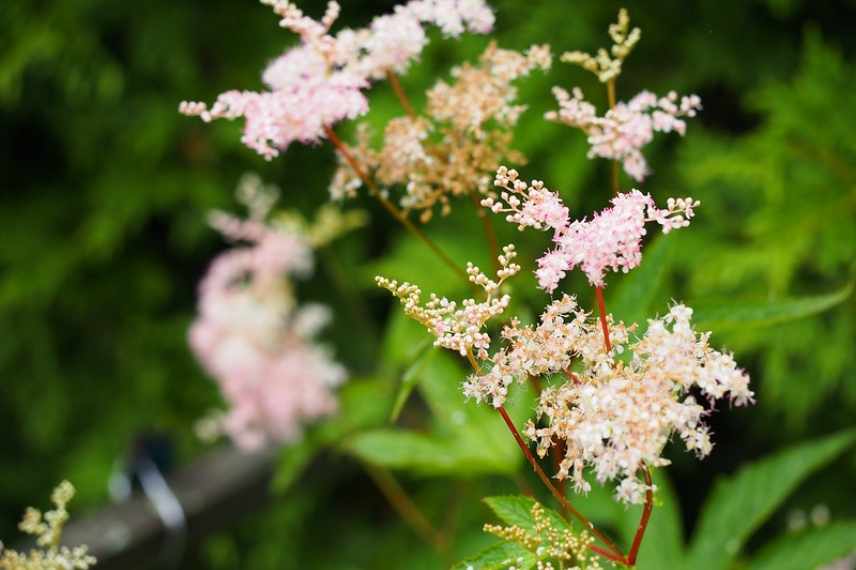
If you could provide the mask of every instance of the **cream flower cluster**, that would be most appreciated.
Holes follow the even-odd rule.
[[[585,478],[585,468],[590,467],[598,483],[617,480],[616,499],[628,503],[642,503],[649,487],[636,477],[641,468],[667,465],[669,461],[660,455],[671,434],[677,434],[688,449],[703,457],[710,453],[712,446],[708,429],[701,419],[710,412],[690,394],[696,392],[712,401],[719,398],[728,398],[734,405],[745,405],[753,400],[748,375],[737,366],[732,356],[712,349],[708,343],[709,333],[697,334],[691,326],[692,309],[678,303],[663,318],[650,320],[646,333],[634,341],[623,335],[613,335],[614,350],[608,355],[602,347],[599,355],[572,348],[581,358],[581,370],[570,374],[571,380],[542,391],[537,410],[544,427],[530,420],[526,429],[527,436],[538,442],[538,452],[543,458],[551,447],[562,443],[565,453],[556,476],[561,479],[571,477],[578,492],[587,492],[591,485]],[[581,324],[578,312],[572,310],[572,327],[586,331],[579,335],[585,340],[595,334],[596,326]],[[621,350],[633,354],[627,363],[614,357]],[[543,340],[546,352],[556,340],[550,337]],[[561,344],[559,350],[569,350]]]
[[[520,266],[513,262],[517,254],[513,245],[506,245],[498,259],[500,267],[495,280],[490,279],[476,266],[468,264],[467,273],[471,282],[484,290],[486,297],[482,302],[466,298],[460,305],[456,302],[432,293],[428,301],[423,304],[419,287],[406,282],[402,283],[379,276],[375,279],[379,286],[388,290],[401,301],[406,314],[427,328],[428,332],[436,337],[435,345],[456,351],[463,356],[475,354],[480,359],[487,358],[490,345],[490,337],[483,329],[487,321],[503,313],[510,303],[510,296],[498,294],[500,287],[505,280],[519,272]]]
[[[95,566],[97,560],[90,555],[87,546],[68,547],[60,545],[63,529],[69,518],[67,506],[75,494],[75,488],[67,481],[63,481],[54,489],[51,498],[55,508],[44,513],[34,508],[28,508],[19,526],[20,530],[35,537],[39,548],[23,553],[4,548],[0,542],[0,570],[87,570]]]
[[[661,225],[664,233],[688,226],[696,208],[701,204],[691,198],[669,199],[665,209],[658,208],[649,194],[643,194],[636,189],[612,198],[611,207],[593,215],[591,220],[570,220],[568,210],[558,195],[546,188],[542,181],[527,182],[520,180],[517,171],[501,167],[497,172],[495,185],[503,190],[498,199],[488,198],[481,203],[496,213],[507,213],[506,219],[520,228],[552,229],[556,248],[539,259],[536,273],[540,287],[552,293],[568,272],[579,266],[587,276],[591,284],[597,287],[605,286],[604,278],[606,270],[627,272],[641,263],[641,241],[646,234],[645,223],[655,222]]]
[[[218,383],[230,408],[218,426],[242,448],[254,449],[268,442],[288,442],[300,437],[303,423],[333,412],[337,407],[333,388],[345,380],[346,372],[313,338],[330,319],[329,310],[319,305],[297,306],[290,278],[306,275],[312,269],[312,252],[306,239],[285,227],[275,226],[265,221],[267,200],[256,198],[250,219],[244,220],[221,213],[212,215],[212,225],[230,240],[249,243],[227,251],[216,258],[200,284],[198,314],[189,333],[190,345],[203,366]]]
[[[450,198],[476,193],[490,195],[492,175],[503,160],[519,164],[526,158],[511,148],[512,130],[526,106],[517,103],[517,92],[514,82],[536,69],[548,69],[552,59],[548,46],[533,46],[523,53],[498,48],[492,41],[481,56],[477,64],[464,64],[452,69],[452,82],[440,81],[427,92],[426,116],[395,118],[385,128],[382,148],[378,151],[372,150],[367,132],[362,131],[352,152],[383,187],[401,185],[406,190],[399,202],[403,209],[419,211],[422,223],[430,220],[436,207],[444,216],[450,212]],[[347,163],[340,159],[340,165],[330,187],[331,196],[335,199],[354,197],[362,182]]]
[[[559,86],[552,89],[559,105],[559,110],[545,113],[547,119],[580,129],[586,134],[590,148],[588,154],[589,158],[599,157],[622,162],[625,172],[634,179],[641,182],[651,172],[641,151],[643,147],[652,141],[655,132],[676,132],[683,136],[686,130],[686,123],[682,117],[694,117],[701,108],[701,99],[695,95],[679,97],[674,91],[663,97],[658,97],[649,91],[642,91],[626,103],[620,102],[603,116],[598,116],[595,106],[585,100],[580,88],[574,88],[570,94]]]
[[[576,358],[582,358],[589,362],[606,362],[610,356],[604,353],[602,336],[599,328],[590,325],[587,313],[581,310],[573,297],[566,295],[548,305],[536,326],[521,327],[517,320],[512,320],[511,324],[503,328],[502,333],[506,346],[489,357],[488,371],[473,373],[464,384],[463,391],[466,397],[498,407],[504,405],[510,385],[530,378],[569,371]],[[620,348],[627,338],[627,330],[621,325],[612,325],[611,334]],[[574,317],[566,322],[565,315]]]
[[[447,35],[456,36],[466,30],[484,33],[491,29],[494,15],[483,0],[416,0],[398,8],[391,14],[375,18],[368,28],[357,30],[345,29],[331,36],[330,29],[341,11],[337,2],[330,2],[322,19],[318,22],[307,16],[294,3],[283,0],[263,0],[281,17],[280,25],[300,36],[301,44],[288,50],[268,66],[262,76],[268,91],[259,92],[231,90],[220,95],[211,107],[201,102],[184,101],[178,106],[181,113],[198,117],[207,122],[218,118],[233,119],[242,117],[246,120],[241,142],[270,160],[294,142],[313,143],[325,137],[325,129],[339,121],[358,117],[368,112],[368,102],[362,92],[372,81],[383,77],[389,72],[402,72],[417,58],[428,41],[422,24],[429,23],[439,25]]]
[[[603,48],[599,49],[595,55],[579,51],[565,52],[561,57],[562,61],[576,64],[595,74],[602,83],[607,83],[620,75],[623,61],[626,59],[641,37],[641,31],[638,27],[631,30],[629,26],[630,21],[628,11],[622,7],[619,12],[617,22],[609,26],[609,35],[614,42],[609,51]]]

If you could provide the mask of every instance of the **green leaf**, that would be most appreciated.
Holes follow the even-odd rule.
[[[803,481],[815,471],[831,461],[856,441],[856,431],[851,430],[795,447],[744,467],[735,475],[719,481],[707,501],[695,534],[687,566],[696,570],[716,570],[728,568],[748,538],[798,486]]]
[[[533,533],[535,529],[535,522],[530,511],[537,502],[530,497],[518,495],[504,496],[487,497],[483,499],[500,520],[511,526],[516,526]],[[560,514],[544,506],[545,515],[551,520],[554,528],[567,530],[568,526]]]
[[[801,570],[817,567],[848,555],[856,549],[856,521],[834,523],[824,527],[810,530],[796,535],[786,535],[763,548],[760,554],[756,556],[751,565],[752,570]]]
[[[713,329],[718,330],[741,327],[762,327],[807,317],[827,310],[845,301],[853,292],[853,282],[839,290],[825,295],[770,301],[744,302],[729,300],[720,302],[704,301],[693,304],[695,325],[699,329]]]
[[[413,390],[416,386],[419,378],[419,373],[422,369],[424,365],[433,343],[430,338],[426,338],[423,342],[421,346],[417,347],[415,360],[405,371],[401,378],[390,415],[389,422],[396,422],[404,406]]]
[[[361,433],[349,439],[344,445],[344,449],[367,462],[393,469],[406,469],[427,475],[454,474],[462,461],[457,450],[447,442],[428,435],[400,429],[382,428]]]
[[[452,570],[505,570],[511,566],[519,570],[528,570],[536,565],[536,559],[534,555],[517,544],[509,543],[500,543],[484,550],[472,557],[466,559],[452,566]]]
[[[351,433],[368,427],[380,425],[384,422],[391,398],[388,383],[381,379],[353,379],[346,384],[339,393],[339,410],[336,415],[310,430],[300,442],[284,448],[281,452],[274,478],[273,487],[276,492],[286,491],[318,453],[325,447],[333,445]]]
[[[651,314],[650,309],[657,296],[671,263],[674,240],[672,236],[660,236],[651,245],[646,248],[642,263],[624,278],[608,301],[608,309],[617,318],[629,323],[642,323]]]

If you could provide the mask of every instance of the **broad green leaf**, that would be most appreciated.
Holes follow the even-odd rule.
[[[656,298],[671,262],[674,241],[672,236],[660,236],[651,245],[647,247],[641,264],[624,278],[614,293],[607,300],[608,311],[627,323],[643,323],[651,314],[651,307]]]
[[[796,535],[786,535],[766,546],[751,563],[752,570],[796,570],[813,569],[846,556],[856,550],[856,521],[834,523],[824,527],[810,530]]]
[[[488,497],[483,499],[500,520],[510,526],[517,526],[527,531],[534,532],[535,522],[530,511],[537,502],[530,497],[518,495]],[[552,521],[553,527],[559,529],[567,529],[568,525],[559,513],[544,506],[545,515]]]
[[[745,302],[726,300],[719,302],[704,301],[693,304],[694,312],[694,322],[697,329],[711,329],[718,330],[741,327],[761,327],[803,318],[825,311],[845,301],[853,292],[853,284],[851,283],[841,289],[830,294],[800,298],[769,301]]]
[[[352,453],[359,458],[370,463],[393,469],[405,469],[428,475],[447,474],[454,474],[461,463],[461,458],[455,448],[447,442],[428,435],[406,430],[382,428],[357,434],[345,442],[344,449]]]
[[[452,566],[452,570],[505,570],[511,567],[521,570],[528,570],[536,565],[537,560],[534,555],[517,544],[509,543],[500,543],[484,550],[472,557],[466,559]]]
[[[343,447],[363,460],[394,469],[406,469],[425,474],[445,474],[463,476],[481,475],[489,473],[513,473],[520,465],[522,455],[498,413],[489,406],[466,401],[459,387],[468,373],[451,355],[443,351],[431,351],[426,356],[425,363],[418,372],[420,390],[432,412],[433,424],[429,434],[403,430],[380,429],[358,434],[349,439]],[[532,409],[531,395],[526,386],[519,386],[516,395],[509,404],[509,413],[521,422],[525,411]]]
[[[734,475],[718,482],[706,503],[691,548],[687,566],[695,570],[718,570],[728,568],[750,536],[796,488],[803,481],[815,471],[831,461],[856,441],[856,431],[850,430],[789,449],[747,466]]]
[[[432,344],[431,338],[426,338],[418,349],[415,360],[407,369],[402,376],[395,398],[390,416],[390,422],[395,422],[398,418],[404,406],[413,390],[416,386],[419,378],[419,373],[425,364],[426,358],[430,351]]]

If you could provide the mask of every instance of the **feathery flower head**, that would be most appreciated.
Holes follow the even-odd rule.
[[[614,196],[610,207],[594,215],[591,220],[569,220],[569,212],[558,195],[546,188],[541,181],[523,182],[516,171],[502,167],[497,171],[495,185],[503,189],[498,199],[488,198],[481,203],[496,213],[507,213],[506,219],[520,228],[553,229],[553,238],[556,248],[539,259],[536,273],[540,287],[551,293],[568,272],[579,266],[587,276],[592,286],[605,287],[604,277],[607,270],[627,272],[641,263],[641,241],[646,234],[645,223],[655,222],[662,226],[664,233],[688,226],[696,208],[701,204],[691,198],[669,199],[665,209],[658,208],[650,195],[635,190]]]
[[[355,30],[346,29],[333,36],[329,31],[341,11],[338,3],[330,1],[321,20],[317,21],[307,16],[292,2],[285,0],[260,0],[281,17],[280,24],[300,37],[300,43],[272,62],[263,73],[263,79],[269,90],[261,92],[232,90],[220,95],[212,106],[200,102],[184,101],[179,106],[180,113],[200,117],[205,123],[218,118],[233,119],[244,117],[245,125],[241,141],[270,161],[294,141],[310,144],[325,138],[325,130],[341,120],[355,118],[368,112],[368,102],[362,92],[372,81],[383,77],[389,72],[403,72],[428,43],[422,23],[438,24],[447,35],[456,36],[465,30],[484,32],[492,26],[494,16],[483,0],[418,0],[396,8],[392,14],[375,18],[367,29]]]
[[[345,379],[345,371],[314,338],[330,319],[328,308],[317,305],[298,306],[290,278],[307,275],[312,270],[312,251],[307,240],[286,225],[273,225],[264,219],[272,203],[270,198],[259,194],[257,188],[243,193],[249,197],[251,216],[244,220],[222,213],[212,214],[211,223],[229,240],[249,244],[232,248],[214,259],[199,287],[199,313],[189,332],[190,345],[203,366],[218,383],[230,409],[220,422],[220,428],[242,448],[253,449],[266,443],[292,441],[300,436],[303,423],[332,412],[337,408],[333,388]]]
[[[422,304],[422,293],[419,287],[406,282],[402,283],[379,276],[375,278],[378,286],[386,289],[399,299],[404,307],[405,314],[425,326],[429,333],[437,337],[434,345],[457,351],[463,356],[475,354],[482,359],[487,358],[490,341],[490,336],[482,330],[487,321],[499,315],[508,307],[511,298],[507,295],[499,295],[499,288],[505,280],[519,272],[520,266],[513,262],[517,254],[513,245],[506,245],[498,259],[500,267],[495,280],[490,279],[477,267],[468,262],[467,271],[470,281],[485,291],[486,298],[480,302],[470,297],[459,304],[444,297],[441,298],[432,293],[426,303]]]
[[[601,47],[594,56],[580,51],[567,52],[561,55],[561,61],[576,64],[595,74],[600,82],[606,83],[620,75],[624,59],[626,59],[641,37],[641,30],[637,28],[629,29],[629,15],[626,9],[622,8],[619,12],[617,22],[609,25],[609,35],[614,42],[609,51]]]
[[[54,490],[50,498],[56,507],[45,513],[33,508],[28,508],[19,526],[20,530],[35,537],[39,547],[23,554],[10,549],[4,549],[0,542],[0,570],[87,570],[96,564],[96,559],[89,554],[87,546],[68,547],[60,545],[63,529],[69,518],[67,506],[75,494],[75,488],[67,481],[63,481]]]
[[[673,91],[659,98],[651,92],[643,91],[627,102],[619,102],[602,117],[598,116],[595,107],[584,99],[581,89],[575,87],[570,94],[562,88],[556,87],[552,90],[559,105],[559,110],[546,113],[545,119],[580,129],[587,136],[590,147],[588,154],[589,158],[599,157],[622,162],[625,172],[640,183],[651,172],[640,149],[652,141],[655,132],[676,132],[683,136],[686,130],[686,123],[682,117],[694,117],[701,108],[700,97],[693,95],[680,97]]]
[[[525,162],[525,157],[511,148],[513,129],[525,107],[516,103],[517,92],[513,82],[536,69],[547,69],[551,62],[550,47],[535,45],[523,53],[499,48],[491,42],[476,64],[464,64],[452,70],[453,82],[440,81],[428,91],[426,117],[398,117],[387,124],[382,147],[378,152],[371,148],[367,131],[358,132],[357,146],[351,151],[384,186],[400,185],[406,190],[399,202],[405,211],[418,210],[422,222],[430,221],[436,207],[444,216],[450,212],[450,198],[475,193],[490,195],[492,174],[503,160],[518,164]],[[362,182],[346,162],[341,161],[330,188],[333,199],[354,196]]]
[[[591,485],[585,478],[585,469],[590,466],[598,483],[617,480],[616,499],[628,503],[641,503],[650,488],[636,477],[640,469],[667,465],[669,461],[660,455],[671,434],[678,434],[687,449],[704,458],[712,448],[709,430],[701,420],[712,411],[699,403],[690,392],[696,391],[713,403],[718,398],[728,398],[734,405],[743,406],[753,401],[748,375],[738,367],[730,354],[718,352],[709,346],[709,333],[696,333],[691,326],[692,309],[678,303],[662,318],[649,320],[648,330],[639,338],[619,334],[613,337],[614,348],[609,354],[602,348],[595,354],[586,350],[596,334],[596,324],[581,321],[577,312],[571,312],[573,321],[561,324],[578,333],[579,343],[559,347],[580,356],[582,368],[579,372],[567,372],[569,380],[542,392],[536,412],[546,425],[542,428],[530,420],[526,430],[527,436],[538,443],[538,454],[543,457],[555,445],[563,443],[565,454],[556,476],[561,479],[572,478],[578,492],[587,492]],[[548,352],[557,341],[551,336],[535,336]],[[633,355],[626,363],[614,357],[623,350]]]

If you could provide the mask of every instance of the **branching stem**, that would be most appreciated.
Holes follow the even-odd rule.
[[[426,245],[452,270],[462,278],[470,285],[469,278],[465,271],[452,260],[442,249],[413,223],[410,219],[385,197],[375,183],[363,170],[353,155],[330,127],[325,126],[325,134],[343,158],[367,187],[371,195],[377,199],[383,208],[412,234],[419,239]]]
[[[388,81],[406,114],[411,118],[416,118],[416,113],[407,95],[402,86],[396,73],[390,70],[386,74]]]

